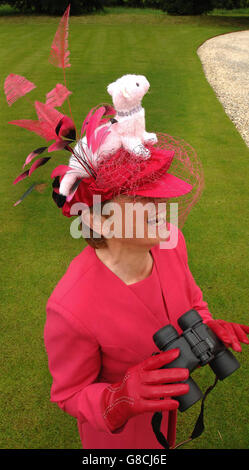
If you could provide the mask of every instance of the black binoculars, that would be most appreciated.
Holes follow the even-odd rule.
[[[209,365],[219,380],[223,380],[240,367],[239,363],[233,354],[226,348],[224,344],[206,324],[204,324],[202,319],[198,312],[192,309],[188,311],[178,319],[178,323],[183,332],[181,337],[172,325],[168,325],[160,329],[153,335],[153,339],[157,347],[163,351],[176,348],[180,348],[180,353],[177,359],[162,368],[170,368],[175,367],[188,368],[190,373],[199,366]],[[189,384],[189,393],[174,398],[179,402],[179,409],[182,413],[203,397],[202,392],[194,380],[190,377],[184,383]]]

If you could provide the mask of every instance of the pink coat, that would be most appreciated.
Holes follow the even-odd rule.
[[[180,231],[177,247],[173,249],[160,249],[159,245],[153,247],[151,251],[160,281],[165,304],[165,312],[161,312],[156,316],[129,287],[99,260],[94,249],[88,246],[72,260],[65,274],[59,282],[47,302],[47,317],[44,332],[45,345],[48,356],[49,369],[53,379],[51,391],[51,401],[57,403],[60,408],[76,418],[83,448],[90,449],[130,449],[143,448],[147,449],[162,448],[155,437],[151,425],[152,413],[145,413],[132,418],[121,428],[113,432],[109,430],[101,412],[100,404],[102,392],[107,385],[120,381],[128,368],[144,360],[157,350],[152,337],[157,330],[170,323],[180,332],[176,319],[191,308],[196,309],[205,320],[212,318],[200,289],[196,284],[188,266],[187,253],[184,237]],[[161,429],[172,445],[175,441],[176,423],[176,412],[163,412],[163,419]]]

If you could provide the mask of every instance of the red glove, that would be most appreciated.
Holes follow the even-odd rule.
[[[108,426],[112,431],[122,426],[131,417],[141,413],[147,412],[177,409],[179,405],[178,401],[169,398],[173,396],[183,395],[189,391],[189,385],[181,383],[174,383],[187,380],[189,376],[189,371],[185,368],[181,368],[159,369],[164,365],[168,364],[174,360],[179,356],[180,349],[172,349],[150,357],[141,363],[128,369],[122,381],[118,383],[110,385],[104,390],[102,398],[102,407],[104,419],[107,421]],[[159,399],[163,396],[163,400]]]
[[[249,334],[249,327],[245,325],[229,322],[222,320],[209,320],[205,322],[213,331],[224,343],[226,347],[231,347],[235,351],[240,352],[242,351],[241,347],[240,342],[242,343],[249,344],[249,341],[246,335]]]

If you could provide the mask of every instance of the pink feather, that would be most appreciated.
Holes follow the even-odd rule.
[[[46,105],[49,105],[53,107],[58,107],[62,106],[62,105],[68,96],[72,94],[72,92],[68,90],[65,86],[61,84],[57,84],[55,88],[50,91],[46,96]]]
[[[54,135],[56,136],[55,132],[55,128],[56,128],[60,120],[63,118],[64,114],[61,113],[51,106],[48,105],[37,101],[35,101],[35,106],[38,118],[40,122],[43,122],[47,124],[53,129],[54,129]]]
[[[48,147],[41,147],[31,152],[27,157],[23,166],[23,168],[33,160],[33,158],[34,158],[38,155],[44,152],[47,148]]]
[[[102,125],[109,121],[109,117],[107,118],[104,117],[106,116],[115,115],[116,113],[115,107],[114,109],[113,106],[107,104],[103,106],[105,109],[102,118],[99,123],[99,125]],[[97,106],[96,106],[90,110],[85,119],[82,125],[81,133],[81,137],[83,134],[86,130],[93,113],[94,113],[97,108]],[[92,132],[93,131],[90,131],[90,135]]]
[[[91,139],[91,149],[94,154],[95,152],[99,147],[104,142],[106,138],[110,133],[110,131],[108,131],[108,126],[103,126],[98,132],[97,130],[96,137],[93,132]]]
[[[4,89],[7,101],[9,106],[11,106],[15,101],[29,92],[35,88],[36,88],[36,85],[35,85],[24,77],[19,75],[11,74],[10,73],[5,80],[4,85]]]
[[[49,160],[50,160],[51,157],[42,157],[44,158],[37,159],[32,165],[29,170],[29,176],[39,167],[45,164]]]
[[[81,132],[81,136],[82,136],[86,129],[91,116],[92,116],[93,113],[95,109],[96,108],[92,108],[87,115],[84,121],[83,122]]]
[[[111,116],[112,116],[113,118],[116,113],[116,111],[114,107],[110,105],[105,105],[105,112],[101,121],[100,120],[100,125],[101,125],[109,121]],[[110,116],[107,118],[105,118],[105,116]]]
[[[64,69],[71,66],[69,62],[69,55],[70,53],[68,49],[68,28],[69,20],[70,4],[69,4],[61,19],[60,23],[55,35],[51,48],[49,60],[50,63],[56,66]]]
[[[105,115],[115,115],[116,113],[116,112],[115,108],[111,105],[107,104],[106,106],[105,104]]]
[[[88,122],[86,129],[86,135],[88,147],[90,147],[91,143],[91,137],[96,128],[98,127],[102,117],[105,111],[105,108],[102,106],[91,116]]]
[[[15,184],[24,179],[29,175],[29,170],[27,170],[21,174],[14,180],[13,184]]]
[[[27,119],[11,121],[10,120],[9,124],[17,125],[35,133],[47,140],[47,141],[57,139],[57,136],[55,130],[57,126],[60,121],[64,116],[64,115],[52,107],[43,103],[36,101],[35,106],[37,114],[39,121],[31,120],[25,120]]]
[[[50,152],[64,149],[67,145],[71,143],[71,141],[69,140],[65,140],[58,138],[53,144],[48,147],[48,152]]]
[[[79,185],[83,179],[84,178],[80,178],[76,180],[72,186],[71,185],[70,191],[66,198],[66,201],[69,202],[71,201],[78,188]]]
[[[74,195],[78,188],[76,186],[76,188],[72,193],[68,193],[70,194],[66,197],[66,201],[69,202],[71,201],[74,196]]]
[[[10,124],[19,126],[28,130],[35,133],[43,138],[48,141],[56,138],[57,137],[55,131],[45,122],[36,121],[34,120],[23,119],[21,120],[16,120],[8,122]]]
[[[59,176],[64,176],[64,175],[67,171],[72,170],[72,168],[66,165],[60,165],[55,168],[54,169],[51,174],[51,178],[53,178]]]

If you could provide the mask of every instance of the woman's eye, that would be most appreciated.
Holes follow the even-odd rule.
[[[136,83],[136,86],[139,86],[139,83]]]

